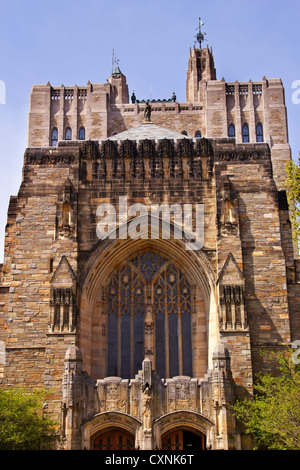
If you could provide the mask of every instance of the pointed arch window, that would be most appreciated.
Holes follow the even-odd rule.
[[[249,143],[249,129],[248,124],[244,124],[242,128],[242,139],[243,143]]]
[[[230,124],[228,128],[228,136],[232,138],[235,137],[235,126],[232,124]]]
[[[120,376],[124,378],[132,378],[141,367],[145,354],[154,356],[155,368],[160,377],[172,377],[178,375],[187,375],[192,376],[192,339],[191,316],[191,287],[185,275],[175,262],[169,261],[157,254],[149,251],[144,253],[125,263],[111,276],[106,289],[106,305],[105,309],[107,325],[107,362],[106,375]]]
[[[82,126],[79,130],[79,140],[85,140],[85,128],[83,127]]]
[[[51,146],[57,146],[58,140],[58,131],[56,127],[52,129],[51,136]]]
[[[65,140],[71,140],[72,138],[72,132],[70,128],[67,128],[65,132]]]
[[[201,133],[198,129],[198,131],[196,131],[195,136],[195,138],[201,138],[202,136],[201,137]]]
[[[256,130],[256,141],[259,142],[263,142],[263,128],[261,123],[259,123],[258,125],[257,123]]]

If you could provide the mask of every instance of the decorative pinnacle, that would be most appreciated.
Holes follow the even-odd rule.
[[[201,19],[200,17],[199,20],[199,25],[197,29],[196,27],[196,31],[198,31],[197,35],[195,36],[196,38],[195,44],[197,42],[199,43],[199,47],[201,50],[202,42],[206,41],[205,37],[206,35],[206,33],[201,31],[202,26],[204,26],[204,24]]]

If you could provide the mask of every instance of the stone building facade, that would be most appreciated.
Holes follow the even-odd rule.
[[[25,152],[22,181],[18,195],[10,198],[6,230],[4,261],[0,271],[0,378],[2,386],[22,386],[47,389],[45,411],[57,420],[61,449],[186,449],[249,449],[252,445],[234,418],[230,406],[237,397],[251,397],[255,373],[269,367],[259,351],[282,349],[299,337],[300,265],[294,254],[286,195],[284,190],[285,164],[290,158],[284,90],[280,79],[263,79],[259,82],[231,83],[217,79],[211,48],[194,47],[189,54],[186,87],[186,103],[177,103],[176,98],[148,103],[130,98],[126,78],[117,66],[106,83],[72,87],[36,85],[32,88],[28,122],[28,147]]]

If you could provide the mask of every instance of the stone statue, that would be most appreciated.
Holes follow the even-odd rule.
[[[144,121],[151,122],[151,107],[149,101],[147,101],[146,104],[144,114]]]
[[[152,425],[152,403],[153,399],[152,398],[152,394],[150,388],[148,384],[147,383],[143,392],[142,402],[142,406],[143,426],[144,430],[148,430],[151,429]]]

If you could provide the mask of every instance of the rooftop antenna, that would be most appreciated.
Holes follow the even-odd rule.
[[[205,39],[206,33],[201,31],[202,26],[204,26],[205,22],[204,24],[199,16],[199,25],[197,29],[196,27],[196,31],[198,31],[197,35],[195,36],[196,38],[195,45],[197,41],[199,44],[200,50],[203,42],[208,40]]]
[[[112,59],[112,73],[113,75],[114,67],[115,56],[114,52],[114,48],[113,46]]]

